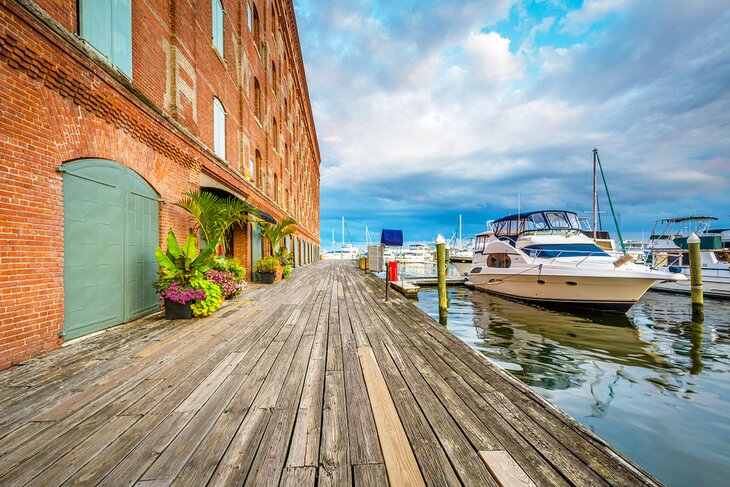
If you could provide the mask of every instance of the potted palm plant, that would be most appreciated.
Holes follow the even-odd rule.
[[[206,191],[188,191],[184,198],[173,203],[175,205],[189,212],[196,222],[195,231],[199,231],[205,242],[217,241],[220,246],[220,253],[225,255],[226,247],[226,235],[233,226],[237,224],[242,225],[250,221],[250,217],[259,215],[258,211],[248,203],[238,198],[221,198],[214,194]]]
[[[296,230],[295,226],[297,222],[291,218],[286,218],[275,225],[267,222],[259,222],[257,223],[265,240],[269,242],[274,255],[278,262],[276,266],[277,274],[275,278],[277,281],[283,276],[285,268],[288,264],[288,249],[280,244],[288,236],[296,234]]]

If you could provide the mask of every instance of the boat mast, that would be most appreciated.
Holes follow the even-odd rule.
[[[332,232],[332,250],[334,253],[335,249],[335,231],[333,227]]]
[[[342,234],[342,248],[344,248],[345,244],[345,238],[344,233],[345,225],[344,220],[344,216],[342,216],[342,230],[341,228]]]
[[[598,213],[597,204],[597,148],[594,148],[593,151],[593,236],[594,240],[597,239],[597,217]]]
[[[459,218],[459,240],[458,247],[461,251],[462,247],[462,216],[460,213]]]

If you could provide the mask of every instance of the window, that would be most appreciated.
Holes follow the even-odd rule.
[[[220,157],[225,160],[225,111],[223,106],[219,100],[215,96],[213,100],[214,112],[214,152]]]
[[[255,168],[253,174],[255,180],[259,182],[259,187],[263,189],[263,185],[261,184],[263,179],[261,159],[261,154],[257,149],[255,152]]]
[[[251,177],[255,180],[257,180],[256,169],[255,162],[253,158],[249,158],[249,173]]]
[[[263,110],[262,95],[260,85],[257,79],[254,79],[254,91],[255,115],[260,124],[263,120]]]
[[[274,193],[274,201],[279,204],[279,194],[278,179],[278,175],[274,173],[274,189],[273,187]]]
[[[252,7],[252,29],[254,40],[254,45],[261,55],[263,51],[263,37],[261,29],[261,24],[258,12],[255,3]]]
[[[271,133],[273,150],[278,153],[279,151],[279,137],[278,126],[276,118],[273,118],[272,129],[272,135]]]
[[[507,254],[489,254],[487,261],[487,266],[494,268],[509,268],[511,264],[511,260]]]
[[[247,3],[247,15],[248,25],[249,31],[253,31],[253,27],[252,8],[250,3]]]
[[[224,45],[223,41],[224,37],[224,10],[220,0],[211,0],[212,6],[212,41],[215,48],[222,57],[224,56]]]
[[[110,61],[110,63],[132,79],[132,21],[131,0],[79,0],[79,16],[80,36]]]

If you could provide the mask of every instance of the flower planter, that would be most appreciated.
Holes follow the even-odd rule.
[[[167,319],[192,319],[192,314],[191,303],[183,304],[177,303],[167,299],[164,300],[165,308],[165,315]]]
[[[275,269],[275,281],[273,282],[277,282],[281,280],[282,279],[284,267],[282,266],[276,266]]]
[[[275,281],[275,273],[273,272],[267,272],[265,273],[259,273],[259,280],[261,283],[268,284],[273,284]]]

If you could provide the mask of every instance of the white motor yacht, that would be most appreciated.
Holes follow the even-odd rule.
[[[434,250],[429,248],[422,244],[412,244],[398,256],[397,260],[402,263],[406,264],[411,263],[429,263],[434,262]]]
[[[328,252],[323,255],[323,260],[356,260],[359,255],[359,249],[351,244],[343,244],[340,249]]]
[[[658,220],[652,232],[647,250],[647,264],[659,270],[680,274],[690,278],[687,238],[693,233],[699,236],[702,273],[703,294],[710,297],[730,299],[730,248],[723,238],[728,229],[709,229],[710,222],[718,219],[708,216],[693,216]],[[658,282],[651,287],[656,290],[690,294],[691,288],[689,279],[684,281]]]
[[[664,272],[630,262],[630,257],[615,258],[596,245],[595,241],[583,233],[576,213],[562,210],[544,210],[507,216],[494,221],[487,231],[477,235],[472,265],[467,275],[470,283],[478,289],[513,298],[554,306],[616,312],[627,312],[654,283],[667,280],[674,281],[686,280],[683,275]]]

